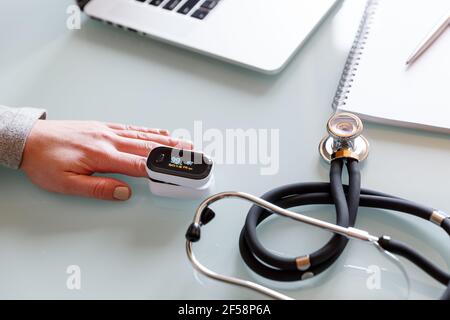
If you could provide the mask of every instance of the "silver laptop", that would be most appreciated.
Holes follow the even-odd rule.
[[[80,6],[88,16],[136,32],[185,48],[259,71],[270,74],[276,73],[283,69],[293,55],[335,4],[337,0],[77,0]]]

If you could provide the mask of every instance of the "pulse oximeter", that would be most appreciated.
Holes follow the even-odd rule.
[[[207,197],[211,192],[214,185],[214,179],[213,174],[214,164],[212,159],[203,153],[189,150],[184,150],[165,146],[161,146],[152,150],[149,155],[147,161],[147,171],[149,178],[149,185],[151,193],[158,196],[177,198],[184,198],[193,199]]]

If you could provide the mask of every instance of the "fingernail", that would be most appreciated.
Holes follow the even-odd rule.
[[[116,187],[114,191],[113,196],[116,200],[125,201],[129,199],[130,197],[130,191],[128,187],[124,187],[122,186],[120,187]]]

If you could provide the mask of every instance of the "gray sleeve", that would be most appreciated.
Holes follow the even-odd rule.
[[[10,168],[17,169],[19,168],[22,160],[22,155],[25,145],[26,140],[36,120],[41,119],[45,119],[46,115],[46,111],[42,109],[26,108],[13,108],[2,106],[0,104],[0,164]]]

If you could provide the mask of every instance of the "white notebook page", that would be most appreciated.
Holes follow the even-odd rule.
[[[338,109],[357,113],[368,120],[405,126],[442,131],[450,134],[450,28],[444,33],[422,57],[409,67],[405,64],[408,57],[445,14],[450,12],[450,0],[379,0],[372,21],[367,41],[362,54],[360,63],[355,73],[346,104]]]

